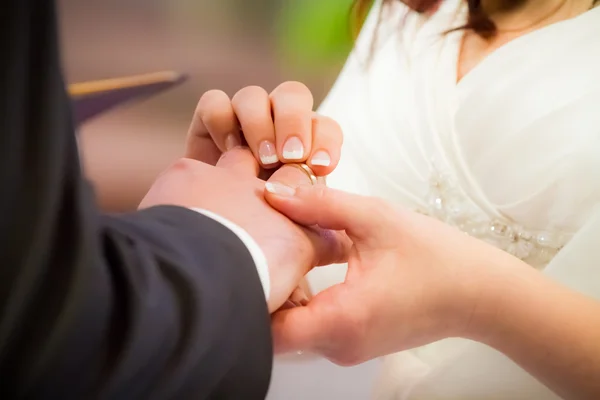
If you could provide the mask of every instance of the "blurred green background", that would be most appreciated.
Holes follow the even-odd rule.
[[[302,71],[309,76],[313,74],[317,75],[322,72],[338,66],[346,57],[352,46],[351,13],[352,0],[297,0],[293,1],[285,1],[278,16],[275,20],[278,40],[278,49],[284,68],[296,71]]]
[[[158,172],[181,154],[184,137],[197,100],[206,90],[219,88],[231,95],[246,85],[259,85],[271,90],[285,80],[299,80],[311,87],[317,105],[330,88],[352,46],[350,15],[353,0],[58,0],[62,34],[64,67],[69,82],[98,79],[172,69],[190,74],[191,80],[183,86],[145,102],[131,104],[101,117],[84,126],[81,133],[81,147],[87,173],[95,181],[100,201],[106,209],[125,210],[135,206]]]

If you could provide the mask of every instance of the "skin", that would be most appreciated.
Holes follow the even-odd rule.
[[[263,169],[273,171],[283,164],[304,162],[311,167],[317,176],[325,176],[334,170],[339,160],[343,137],[340,127],[334,120],[317,114],[313,111],[314,101],[310,90],[300,82],[284,82],[270,93],[261,87],[249,86],[238,91],[231,99],[223,91],[213,90],[205,93],[198,102],[187,137],[185,157],[214,164],[222,152],[241,144],[246,143]],[[502,0],[482,0],[482,7],[498,27],[498,32],[493,38],[485,39],[471,32],[465,32],[457,66],[457,82],[461,79],[486,57],[503,45],[521,36],[556,22],[580,15],[594,6],[594,0],[555,0],[517,1],[517,6],[506,11]],[[285,146],[292,137],[302,143],[303,150],[298,157],[291,157]],[[271,151],[266,156],[264,143],[269,143]]]
[[[304,84],[297,82],[284,82],[270,93],[257,86],[248,86],[237,92],[231,99],[223,91],[213,90],[205,93],[199,100],[187,135],[185,157],[214,164],[221,154],[245,142],[261,167],[258,176],[265,179],[284,164],[303,162],[310,166],[316,176],[323,177],[333,171],[339,162],[343,137],[340,126],[333,119],[319,115],[313,111],[314,102],[312,94]],[[303,279],[290,298],[290,305],[302,303],[311,296],[308,283]],[[302,143],[302,156],[290,158],[285,145],[291,139]]]
[[[284,307],[272,317],[275,345],[279,352],[302,350],[317,353],[339,364],[349,365],[450,337],[462,337],[482,342],[504,353],[562,397],[572,399],[595,399],[600,397],[600,304],[551,281],[513,257],[429,218],[394,208],[380,201],[334,191],[321,186],[299,187],[272,176],[264,197],[273,207],[301,225],[345,231],[352,243],[347,280],[322,292],[309,301],[284,302],[299,278],[316,259],[309,256],[300,270],[279,279],[280,272],[273,272],[274,282],[284,282],[285,288],[270,308]],[[188,137],[186,157],[215,162],[220,153],[245,141],[264,170],[273,170],[289,162],[307,161],[318,175],[326,175],[338,164],[341,133],[336,123],[312,113],[312,97],[303,85],[292,82],[283,84],[270,94],[256,86],[243,89],[230,100],[223,92],[210,91],[200,99]],[[577,16],[592,7],[592,1],[547,0],[527,3],[507,14],[495,1],[483,1],[484,6],[498,27],[498,34],[487,41],[466,31],[459,58],[457,80],[461,79],[489,54],[515,38],[558,21]],[[284,143],[294,135],[305,146],[302,157],[291,159],[284,158]],[[278,162],[261,163],[260,145],[265,139],[273,143]],[[327,150],[331,160],[328,166],[312,164],[312,158],[317,150]],[[234,211],[222,211],[251,231],[255,228]],[[197,184],[223,186],[221,180]],[[252,191],[260,187],[257,182],[245,189]],[[257,168],[253,167],[250,178],[255,179]],[[218,204],[208,204],[218,212]],[[247,198],[251,205],[257,199]],[[181,186],[189,188],[191,181]]]
[[[261,87],[249,86],[240,90],[230,99],[226,93],[216,90],[206,92],[199,100],[187,136],[185,157],[214,164],[223,152],[246,142],[262,169],[258,176],[266,179],[274,170],[287,163],[304,162],[312,168],[316,175],[325,176],[333,171],[339,162],[343,137],[340,126],[333,120],[313,112],[314,101],[310,90],[300,82],[285,82],[269,93]],[[457,82],[488,55],[511,40],[552,23],[578,15],[592,7],[594,0],[548,0],[524,1],[510,12],[505,11],[500,0],[484,0],[481,5],[498,26],[498,34],[491,39],[484,39],[470,32],[465,32],[457,66]],[[285,143],[291,138],[298,138],[304,149],[302,157],[286,158]],[[293,298],[296,304],[311,296],[308,284],[302,280],[300,290],[295,291]],[[265,142],[271,151],[265,156]]]
[[[481,62],[485,58],[496,50],[514,39],[557,22],[575,17],[594,7],[595,0],[553,0],[517,1],[521,4],[507,12],[502,5],[506,0],[482,0],[482,7],[494,22],[497,28],[497,34],[489,39],[485,39],[472,32],[465,32],[462,44],[457,67],[457,81],[459,81]]]
[[[268,299],[269,312],[272,312],[281,307],[291,295],[304,275],[313,267],[346,260],[349,243],[343,235],[314,227],[306,228],[294,223],[270,207],[265,201],[263,195],[264,182],[257,177],[259,167],[252,153],[246,148],[239,147],[226,152],[214,167],[196,160],[182,159],[175,162],[158,177],[141,203],[139,208],[144,208],[159,205],[176,205],[185,207],[206,209],[224,217],[246,230],[258,244],[267,258],[271,282],[271,290]],[[271,178],[281,180],[291,185],[308,184],[308,177],[295,167],[282,167]]]
[[[231,99],[223,91],[213,90],[205,93],[198,102],[187,137],[185,157],[214,164],[222,153],[241,144],[247,144],[260,166],[259,176],[266,178],[281,166],[290,163],[304,162],[312,168],[316,175],[325,176],[334,170],[339,160],[343,137],[339,125],[332,119],[313,113],[314,101],[310,90],[300,82],[285,82],[270,93],[258,86],[248,86],[237,92]],[[551,0],[521,1],[507,13],[502,0],[482,0],[482,7],[497,25],[498,34],[490,39],[484,39],[471,32],[465,32],[457,66],[457,82],[488,55],[511,40],[552,23],[579,15],[593,6],[593,0]],[[301,156],[289,158],[285,145],[292,137],[302,143],[303,150]],[[305,301],[303,293],[310,297],[307,284],[303,281],[293,297],[295,304]],[[270,151],[265,154],[265,143]]]
[[[308,132],[308,116],[312,109],[312,96],[303,84],[296,82],[285,82],[270,94],[260,87],[248,87],[243,89],[231,99],[224,93],[216,90],[206,93],[199,102],[189,131],[186,157],[202,161],[214,165],[226,147],[226,138],[229,133],[248,142],[254,154],[258,155],[260,139],[272,139],[276,145],[279,159],[283,157],[282,148],[285,137],[298,134],[310,149],[306,153],[321,149],[329,150],[332,154],[330,167],[313,166],[317,175],[325,176],[333,170],[339,158],[342,136],[336,122],[319,116],[311,117],[313,131]],[[513,0],[521,5],[507,14],[502,7],[503,0],[483,0],[482,5],[498,26],[500,33],[488,41],[466,31],[459,60],[457,82],[488,55],[511,40],[554,22],[581,14],[592,6],[592,0]],[[129,184],[119,190],[113,190],[101,199],[104,207],[111,210],[127,210],[134,206],[153,178],[149,177]],[[102,190],[104,178],[96,173],[91,177]],[[272,110],[279,128],[276,132],[271,114]],[[279,165],[264,165],[271,171]],[[244,127],[243,131],[239,130],[238,118]],[[92,171],[98,168],[88,166],[87,170]],[[88,157],[89,164],[94,157]]]
[[[266,170],[275,170],[283,164],[304,162],[311,167],[317,176],[324,176],[333,171],[339,160],[343,137],[341,129],[337,123],[330,118],[313,113],[313,96],[306,86],[298,82],[285,82],[269,93],[257,86],[249,86],[242,89],[230,99],[224,92],[216,90],[208,91],[200,98],[188,133],[186,157],[211,163],[215,161],[221,153],[245,142],[249,147],[262,168]],[[294,151],[290,152],[285,145],[295,141]]]
[[[303,350],[318,354],[342,365],[354,365],[376,357],[412,348],[450,337],[460,337],[481,342],[501,351],[564,399],[600,399],[600,303],[555,283],[519,260],[436,220],[392,206],[380,200],[348,194],[318,185],[293,188],[272,181],[266,188],[266,199],[275,208],[299,224],[345,231],[353,243],[346,281],[319,293],[304,307],[296,307],[278,312],[272,317],[276,351],[281,352]]]

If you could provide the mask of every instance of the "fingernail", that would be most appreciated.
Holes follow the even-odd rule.
[[[323,166],[328,167],[331,163],[331,159],[328,153],[329,152],[327,152],[323,150],[318,150],[320,151],[315,152],[311,159],[311,164],[314,165],[319,166]]]
[[[293,196],[295,193],[295,189],[291,187],[275,182],[266,182],[265,185],[266,190],[271,193],[281,196],[287,196],[285,197]]]
[[[304,152],[304,148],[302,143],[299,138],[294,136],[289,138],[285,143],[283,149],[283,157],[288,160],[298,160],[303,158]]]
[[[279,160],[277,155],[275,145],[271,142],[266,140],[261,142],[259,146],[259,150],[258,150],[261,163],[264,165],[269,165],[277,163]]]
[[[241,143],[237,134],[228,134],[225,140],[225,147],[227,151],[228,151],[236,147],[241,146]]]

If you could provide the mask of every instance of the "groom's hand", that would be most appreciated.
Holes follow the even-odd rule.
[[[139,207],[147,207],[167,204],[207,210],[219,215],[243,228],[258,244],[266,256],[270,271],[271,288],[268,298],[268,305],[271,312],[279,308],[288,298],[304,275],[313,267],[342,261],[346,259],[349,243],[345,237],[334,232],[317,228],[305,228],[296,224],[267,204],[263,195],[265,182],[257,178],[259,167],[251,152],[244,148],[236,148],[224,154],[215,167],[192,159],[182,159],[176,162],[159,176]],[[291,185],[308,184],[308,177],[298,169],[288,166],[277,171],[274,176],[278,181],[283,181]]]

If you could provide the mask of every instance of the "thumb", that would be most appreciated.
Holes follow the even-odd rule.
[[[352,244],[352,242],[344,232],[334,232],[326,228],[318,229],[314,229],[314,224],[303,224],[299,224],[308,227],[305,231],[313,244],[314,254],[312,258],[311,266],[317,266],[328,265],[347,261]],[[269,180],[271,182],[277,182],[281,185],[292,187],[296,187],[310,184],[310,180],[304,169],[295,167],[293,164],[285,164],[274,172]]]
[[[322,356],[339,365],[354,365],[365,360],[365,350],[369,345],[369,335],[365,318],[364,307],[357,306],[356,299],[343,283],[331,287],[315,296],[306,306],[296,307],[277,312],[272,315],[272,332],[275,354],[281,354],[300,351],[304,351]]]
[[[391,207],[382,201],[329,188],[323,185],[291,187],[278,182],[269,181],[265,185],[265,197],[271,206],[299,224],[307,226],[317,225],[323,229],[344,230],[356,245],[362,244],[377,243],[381,244],[382,235],[385,230],[383,228],[388,221],[392,212]]]
[[[314,309],[309,306],[303,306],[301,307],[293,307],[284,309],[273,314],[271,323],[274,349],[275,354],[282,354],[300,351],[310,351],[315,352],[316,343],[320,341],[323,329],[322,320],[319,315],[314,313]]]
[[[272,332],[275,354],[282,354],[299,351],[305,351],[320,354],[327,353],[327,347],[332,344],[335,333],[339,332],[338,321],[339,307],[333,306],[326,301],[319,301],[319,296],[327,295],[326,291],[319,294],[305,306],[287,308],[276,312],[272,316]]]

